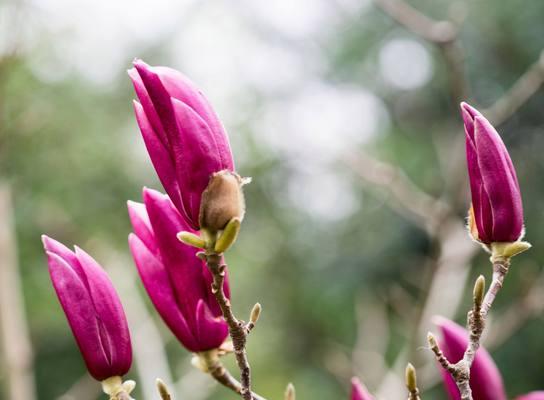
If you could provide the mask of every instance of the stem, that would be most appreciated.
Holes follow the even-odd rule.
[[[251,371],[245,346],[246,345],[248,330],[245,323],[234,316],[229,299],[225,296],[223,285],[225,277],[225,265],[221,265],[221,255],[214,252],[208,251],[205,255],[207,265],[213,276],[212,291],[218,303],[229,328],[229,333],[232,340],[236,359],[241,375],[241,386],[234,385],[233,379],[222,366],[216,372],[217,376],[213,375],[219,382],[239,393],[244,400],[260,399],[252,394],[251,389]]]
[[[480,346],[481,337],[485,327],[486,318],[498,293],[502,287],[510,265],[510,259],[507,257],[492,257],[493,271],[492,282],[480,306],[478,302],[474,301],[473,308],[468,314],[467,327],[470,333],[469,342],[462,359],[458,362],[454,364],[450,363],[445,357],[434,340],[429,340],[431,348],[440,364],[448,371],[456,383],[458,387],[462,400],[473,400],[472,392],[470,386],[470,370],[475,358],[476,353]]]

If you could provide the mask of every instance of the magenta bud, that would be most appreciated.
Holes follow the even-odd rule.
[[[133,69],[128,71],[140,102],[134,102],[136,118],[149,154],[160,180],[178,211],[186,218],[192,228],[199,229],[199,216],[201,196],[208,184],[211,176],[216,172],[224,170],[234,171],[234,165],[227,134],[208,101],[196,86],[186,77],[178,71],[165,67],[152,67],[140,60],[135,60]]]
[[[505,400],[507,399],[501,375],[493,360],[487,351],[481,346],[476,355],[471,370],[470,385],[475,400]],[[447,319],[440,317],[436,317],[435,322],[442,334],[442,339],[439,343],[439,346],[450,363],[455,363],[461,360],[468,345],[468,332],[461,326]],[[460,396],[458,388],[448,372],[442,369],[442,374],[445,386],[451,400],[460,400]]]
[[[58,241],[43,235],[42,240],[48,259],[49,271],[53,285],[90,374],[96,379],[101,381],[114,376],[121,376],[127,373],[130,368],[132,360],[132,351],[129,331],[126,318],[119,298],[110,280],[105,272],[95,260],[82,250],[76,246],[74,253]]]
[[[152,302],[166,324],[183,346],[193,352],[200,352],[220,347],[228,335],[228,327],[222,316],[219,306],[211,290],[212,276],[203,261],[195,255],[199,250],[179,241],[175,235],[181,231],[196,233],[179,212],[168,196],[154,190],[144,189],[143,193],[144,203],[128,202],[129,215],[134,231],[129,237],[129,246],[144,286]],[[225,279],[224,287],[226,294],[230,296],[228,283]]]
[[[533,392],[527,393],[527,394],[516,397],[516,400],[544,400],[544,391],[535,391]]]
[[[461,110],[465,128],[467,164],[472,198],[472,208],[469,218],[471,233],[476,239],[486,244],[497,242],[513,242],[519,240],[523,233],[523,211],[521,194],[515,170],[508,152],[498,133],[488,120],[474,108],[465,103],[461,103]]]
[[[353,377],[351,383],[351,400],[373,400],[374,398],[368,391],[364,384],[362,384],[360,380],[356,377]]]

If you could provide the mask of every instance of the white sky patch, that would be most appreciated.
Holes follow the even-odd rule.
[[[295,38],[301,38],[315,35],[321,32],[326,28],[331,26],[331,17],[335,15],[333,7],[334,3],[326,0],[280,0],[268,1],[240,0],[243,5],[256,19],[255,23],[270,27],[282,34],[288,37]]]
[[[433,67],[431,58],[426,48],[420,43],[412,39],[400,38],[388,40],[382,47],[379,54],[379,62],[382,76],[389,85],[402,90],[412,90],[423,86],[431,79],[433,71]]]
[[[47,80],[56,80],[63,74],[54,72],[57,68],[62,71],[73,71],[81,75],[92,83],[99,85],[107,85],[122,71],[128,68],[132,59],[139,54],[131,54],[135,49],[144,48],[176,28],[177,22],[183,18],[184,12],[192,5],[193,1],[154,0],[152,4],[148,1],[126,0],[104,1],[82,0],[31,0],[33,4],[30,8],[38,20],[38,23],[50,37],[45,37],[47,49],[29,64],[37,76]]]
[[[329,169],[322,169],[318,168],[308,171],[299,171],[289,180],[288,187],[288,198],[295,207],[317,219],[328,221],[337,221],[348,217],[358,209],[358,201],[351,184],[344,176],[337,174]]]
[[[252,26],[248,26],[246,19],[235,13],[225,3],[215,2],[206,4],[177,34],[172,40],[172,54],[175,67],[185,72],[191,79],[195,81],[212,100],[222,115],[231,115],[234,121],[247,116],[236,114],[245,112],[238,106],[236,99],[238,95],[249,96],[243,91],[249,88],[256,90],[268,96],[295,91],[299,85],[315,75],[321,64],[317,61],[309,62],[307,58],[288,46],[265,38],[255,33]]]
[[[257,124],[256,131],[261,131],[263,140],[272,147],[288,154],[309,158],[318,159],[327,162],[353,147],[364,143],[376,135],[388,121],[387,112],[380,99],[370,92],[364,89],[348,86],[333,86],[320,83],[314,83],[291,99],[271,104]]]

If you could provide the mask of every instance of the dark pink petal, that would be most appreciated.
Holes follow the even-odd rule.
[[[496,242],[507,242],[516,241],[521,235],[523,227],[523,212],[521,196],[517,180],[511,169],[511,161],[505,146],[497,132],[485,118],[478,116],[474,122],[475,131],[474,135],[482,181],[490,202],[493,216],[493,223],[492,240]]]
[[[154,107],[153,103],[141,78],[138,72],[134,67],[128,71],[129,76],[132,81],[134,87],[138,98],[146,115],[148,123],[162,144],[167,148],[169,147],[168,137],[165,131],[158,114]]]
[[[164,143],[171,145],[171,139],[177,135],[177,130],[174,116],[170,100],[170,95],[164,87],[159,77],[152,67],[140,60],[137,60],[133,63],[143,85],[142,98],[137,90],[137,94],[148,117],[153,127],[159,134]],[[166,136],[166,141],[163,140],[163,131]],[[136,79],[133,79],[133,82],[140,82]]]
[[[173,99],[172,103],[176,118],[180,141],[173,144],[173,149],[178,179],[184,208],[194,228],[198,227],[201,197],[208,184],[212,174],[222,169],[220,154],[213,135],[205,121],[189,107],[180,101]]]
[[[473,137],[473,129],[471,134],[468,133],[467,123],[465,120],[466,150],[467,163],[470,187],[472,196],[472,202],[477,230],[479,240],[485,243],[489,243],[492,230],[492,214],[484,214],[482,207],[482,203],[489,202],[487,195],[483,190],[483,184],[478,163],[477,153]],[[465,111],[463,108],[463,115],[465,119]],[[487,221],[489,221],[489,226],[487,229],[488,224]]]
[[[354,377],[351,382],[351,400],[373,400],[374,398],[368,391],[366,387],[362,384],[358,378]]]
[[[134,232],[153,254],[158,255],[159,252],[149,218],[144,204],[131,201],[127,201],[127,205],[129,216]]]
[[[55,253],[47,251],[49,271],[53,285],[72,331],[90,374],[97,380],[102,380],[112,376],[110,363],[102,347],[98,322],[95,312],[93,303],[85,285],[77,274],[68,263]]]
[[[74,252],[61,243],[45,235],[41,236],[44,249],[47,251],[56,254],[64,260],[74,271],[82,280],[87,288],[87,282],[86,277]]]
[[[482,182],[479,189],[479,198],[480,204],[475,208],[479,211],[476,213],[475,211],[475,216],[478,228],[480,241],[485,243],[489,243],[493,242],[493,229],[494,221],[493,217],[494,213],[494,210],[491,203],[489,195],[486,190]]]
[[[119,298],[109,278],[105,272],[96,261],[85,252],[76,246],[75,254],[80,264],[87,279],[89,288],[89,294],[92,300],[99,325],[102,341],[103,348],[110,361],[112,372],[116,375],[122,376],[130,369],[132,358],[132,352],[129,329],[123,308]]]
[[[461,104],[462,117],[464,122],[465,130],[466,133],[473,141],[474,137],[474,120],[477,116],[481,116],[481,113],[473,107],[463,101]]]
[[[201,351],[217,348],[223,343],[228,335],[228,328],[227,324],[223,318],[214,316],[206,304],[203,300],[199,300],[196,309],[196,319],[197,335],[198,341]]]
[[[135,234],[129,234],[129,246],[139,273],[145,288],[149,296],[155,307],[166,324],[176,337],[185,347],[191,351],[198,351],[198,345],[185,320],[178,307],[177,300],[170,282],[170,279],[163,265],[141,240]]]
[[[493,360],[487,351],[481,346],[476,355],[474,362],[471,369],[470,385],[473,392],[474,399],[481,400],[507,400],[501,375]],[[453,322],[444,318],[436,318],[435,322],[441,331],[443,337],[439,344],[447,359],[453,363],[457,362],[461,359],[468,344],[468,333],[464,328]],[[458,391],[449,374],[443,374],[446,388],[452,400],[459,400],[460,396]]]
[[[154,167],[161,182],[166,191],[178,209],[183,210],[180,194],[180,188],[177,179],[176,170],[173,157],[170,146],[167,141],[166,144],[161,141],[149,122],[148,115],[140,103],[134,101],[134,108],[137,121],[147,150]]]
[[[535,391],[518,397],[517,396],[516,400],[544,400],[544,391]]]
[[[226,169],[234,171],[234,164],[227,134],[219,119],[208,101],[199,89],[184,75],[178,71],[167,67],[154,67],[164,87],[171,97],[184,103],[198,114],[205,122],[209,127],[216,141],[221,159],[221,169]]]
[[[154,190],[144,189],[144,201],[160,252],[162,261],[170,279],[179,307],[192,331],[194,332],[195,322],[195,311],[198,300],[207,298],[207,289],[203,276],[203,262],[196,257],[197,249],[180,242],[176,236],[179,231],[192,231],[167,196]]]

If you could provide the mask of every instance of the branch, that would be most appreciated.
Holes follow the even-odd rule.
[[[413,7],[403,0],[374,0],[374,3],[387,15],[411,32],[423,39],[439,47],[443,55],[449,71],[451,97],[454,104],[458,103],[467,97],[468,89],[468,85],[464,71],[464,56],[458,40],[459,34],[459,29],[456,23],[449,20],[434,20]]]
[[[374,0],[374,3],[399,24],[424,39],[432,43],[442,45],[456,40],[458,33],[457,27],[451,21],[437,21],[430,18],[405,2],[401,0]]]
[[[243,321],[237,319],[233,313],[229,299],[226,297],[223,286],[225,277],[225,265],[221,263],[221,255],[212,251],[207,251],[204,256],[208,267],[213,276],[212,291],[218,303],[229,328],[229,333],[232,340],[236,359],[241,375],[241,384],[237,382],[221,364],[212,372],[212,376],[220,383],[240,394],[244,400],[265,400],[264,398],[251,392],[251,371],[247,355],[246,348],[247,337],[254,325],[259,312],[254,310],[258,307],[260,312],[260,306],[255,306],[252,314],[251,321],[247,324]]]
[[[356,154],[349,154],[345,157],[345,161],[362,179],[373,184],[387,189],[394,197],[397,202],[397,210],[404,213],[408,212],[408,217],[421,227],[430,233],[434,233],[440,224],[444,217],[450,210],[447,204],[431,196],[416,186],[406,175],[400,167],[375,159],[364,153]]]
[[[476,353],[480,346],[481,337],[485,327],[486,318],[491,308],[498,293],[502,287],[510,265],[510,255],[501,254],[495,251],[492,244],[493,253],[491,258],[493,267],[493,275],[492,282],[484,298],[485,286],[485,281],[482,275],[478,278],[474,287],[473,304],[473,308],[468,314],[467,328],[470,334],[468,345],[461,360],[454,364],[448,361],[441,351],[434,337],[430,332],[428,335],[428,342],[438,361],[450,374],[456,383],[461,396],[461,400],[473,400],[472,393],[469,382],[470,380],[470,370],[474,360]],[[513,243],[509,245],[520,245],[523,243]],[[529,245],[527,245],[522,251],[526,250]]]
[[[523,75],[521,75],[511,88],[489,108],[483,111],[487,115],[489,120],[495,125],[500,125],[510,117],[520,108],[537,92],[544,82],[544,50],[540,55],[538,60],[531,65]]]

